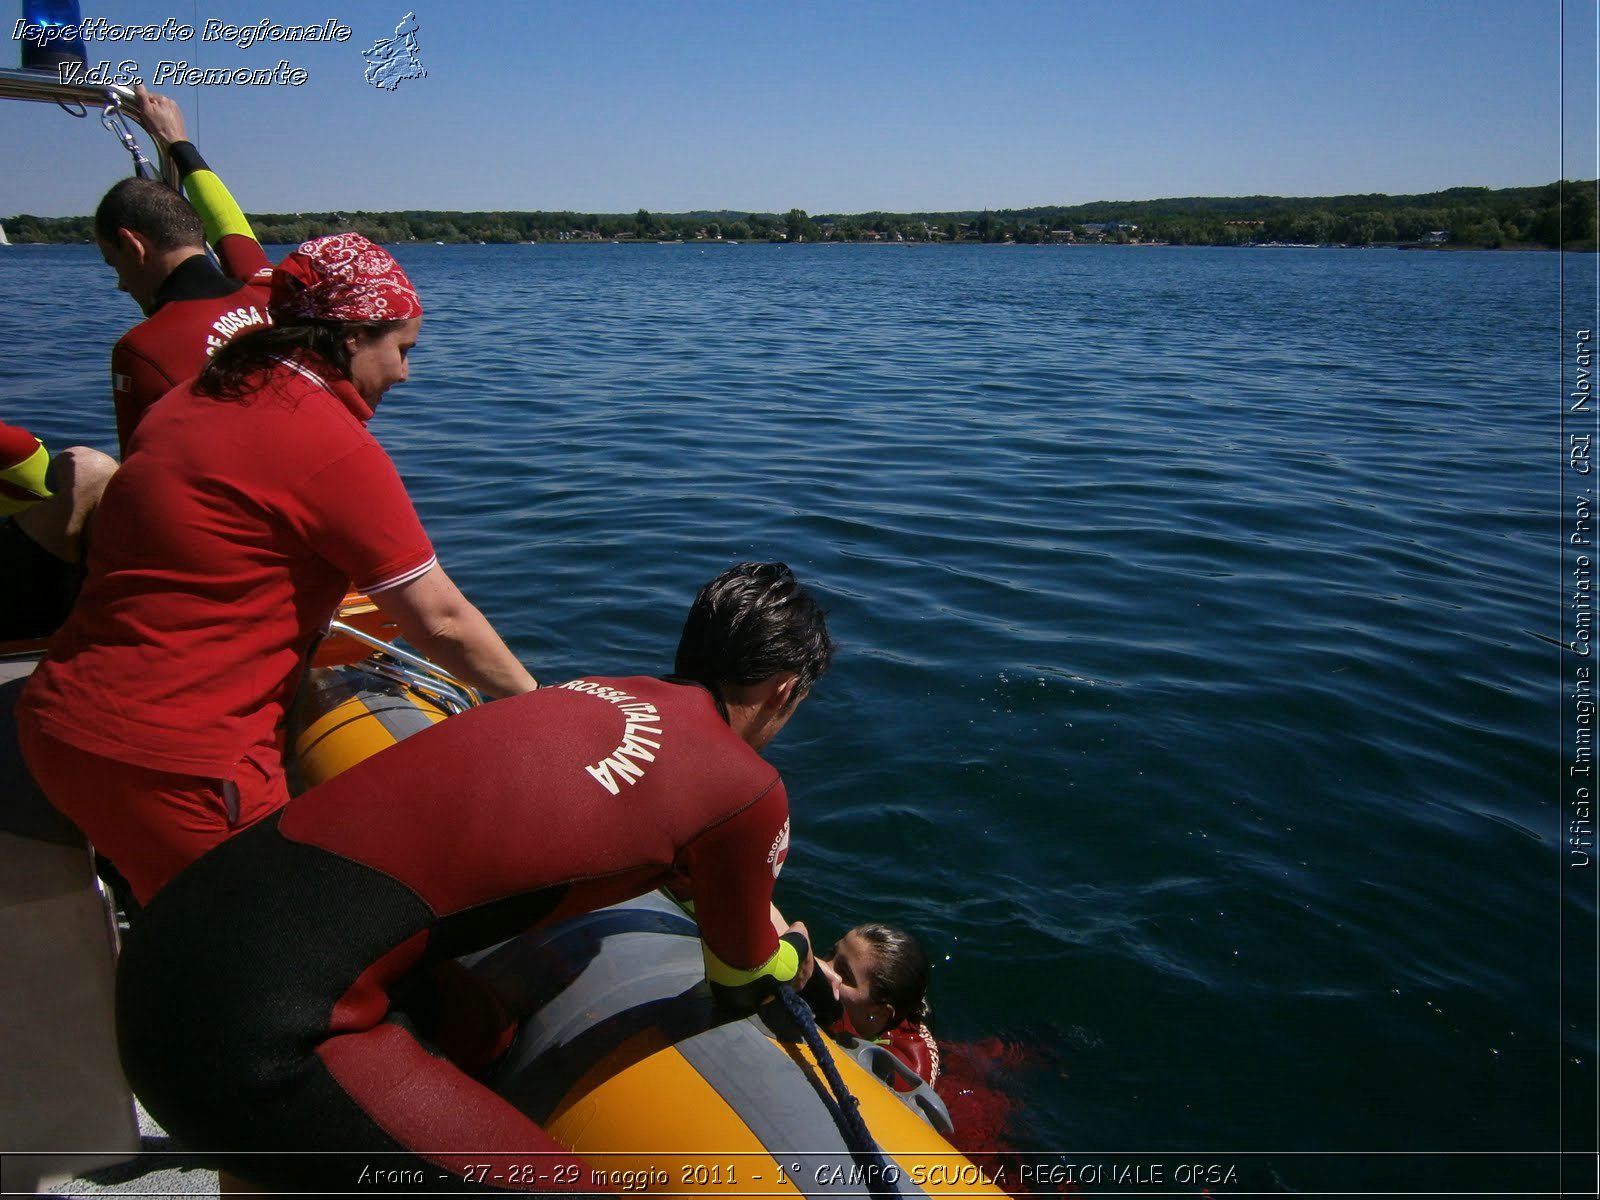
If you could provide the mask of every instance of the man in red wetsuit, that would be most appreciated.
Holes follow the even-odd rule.
[[[435,987],[438,965],[512,936],[671,883],[693,903],[712,993],[735,1008],[751,1009],[776,985],[803,986],[814,964],[803,924],[781,932],[770,915],[773,886],[790,844],[787,796],[777,772],[757,753],[782,727],[832,659],[823,612],[783,564],[739,564],[701,588],[682,633],[672,678],[585,678],[485,705],[413,736],[311,791],[212,850],[174,878],[136,919],[120,961],[118,1030],[127,1077],[151,1114],[188,1149],[253,1152],[229,1167],[264,1188],[354,1188],[363,1164],[423,1173],[430,1186],[479,1183],[511,1190],[593,1190],[605,1181],[440,1051],[463,1044],[443,1017],[450,999]],[[472,1163],[500,1171],[474,1180]]]
[[[117,272],[118,286],[137,301],[148,317],[121,338],[112,350],[111,369],[119,444],[125,454],[131,433],[146,410],[171,388],[199,373],[214,350],[240,331],[268,323],[268,301],[272,266],[235,201],[187,138],[181,111],[172,99],[142,90],[138,92],[150,132],[166,142],[190,201],[160,182],[134,178],[122,180],[103,197],[95,216],[96,241],[104,260]],[[207,241],[215,246],[221,270],[206,255]]]

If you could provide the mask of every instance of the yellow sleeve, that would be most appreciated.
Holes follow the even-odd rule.
[[[169,147],[169,152],[180,173],[185,193],[204,224],[207,242],[215,246],[224,236],[239,235],[255,240],[255,236],[245,215],[218,176],[211,170],[190,142],[178,142]]]
[[[45,479],[51,456],[40,442],[32,454],[13,465],[0,470],[0,517],[13,515],[52,495]]]

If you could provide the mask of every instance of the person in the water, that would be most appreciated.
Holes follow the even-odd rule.
[[[509,1043],[510,1020],[477,1020],[497,1004],[492,993],[468,1001],[452,959],[668,883],[694,907],[711,994],[734,1010],[751,1010],[779,986],[804,986],[814,964],[804,924],[774,929],[770,897],[789,848],[789,804],[781,777],[759,753],[786,724],[833,658],[823,610],[782,563],[733,566],[700,589],[683,627],[672,677],[585,678],[471,709],[381,751],[210,851],[169,883],[133,923],[118,966],[118,1035],[126,1076],[152,1116],[190,1151],[250,1151],[228,1168],[261,1188],[346,1191],[364,1166],[423,1172],[431,1187],[489,1186],[511,1191],[606,1190],[604,1178],[472,1076]],[[535,1159],[539,1170],[512,1176],[504,1168]]]
[[[855,1037],[883,1045],[929,1086],[937,1081],[940,1068],[939,1050],[930,1027],[932,1012],[928,998],[929,964],[922,946],[912,934],[893,926],[877,922],[859,925],[845,934],[819,962],[834,981],[843,1014],[829,1026],[830,1033]],[[910,1092],[916,1085],[898,1077],[894,1082],[898,1090]]]
[[[1031,1194],[1015,1144],[1019,1111],[1018,1084],[1040,1055],[1019,1041],[990,1035],[971,1042],[936,1041],[933,1035],[929,961],[915,935],[880,922],[856,926],[818,959],[819,972],[829,976],[845,1013],[828,1025],[830,1033],[847,1045],[851,1036],[882,1045],[937,1092],[954,1126],[949,1141],[961,1152],[976,1156],[1000,1185],[1019,1197]],[[915,1090],[915,1084],[897,1077],[889,1081],[901,1092]],[[817,1005],[820,990],[814,982],[807,995]],[[1076,1191],[1075,1187],[1057,1187],[1055,1191]]]
[[[95,213],[95,239],[104,261],[116,271],[119,289],[131,295],[147,316],[116,343],[110,356],[118,441],[125,456],[132,432],[150,406],[175,386],[199,373],[215,349],[242,331],[267,324],[271,264],[238,205],[189,140],[179,104],[168,97],[146,91],[142,85],[136,90],[148,131],[165,142],[189,200],[163,182],[126,178],[108,190]],[[220,268],[206,255],[207,242],[215,247]]]

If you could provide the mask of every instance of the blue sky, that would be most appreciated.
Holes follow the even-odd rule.
[[[1565,176],[1596,176],[1595,0],[1320,0],[1084,3],[1055,0],[821,2],[476,0],[81,0],[82,15],[126,23],[188,22],[198,30],[193,41],[91,43],[89,61],[134,59],[147,79],[162,59],[215,68],[271,66],[284,59],[308,75],[302,86],[167,88],[183,104],[194,139],[248,211],[431,209],[738,210],[836,212],[983,209],[1191,195],[1409,193],[1462,185],[1541,185]],[[129,160],[95,119],[74,121],[52,105],[0,104],[0,215],[87,213]],[[409,7],[416,12],[423,77],[384,91],[365,82],[361,51],[392,32]],[[344,44],[200,42],[206,20],[252,25],[265,16],[284,25],[339,21],[353,31]],[[4,30],[9,39],[21,0],[9,0]]]

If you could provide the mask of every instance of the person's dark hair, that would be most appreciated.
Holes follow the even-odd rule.
[[[319,359],[344,377],[348,377],[350,357],[346,342],[349,337],[369,338],[376,336],[395,323],[380,321],[345,322],[329,321],[303,321],[297,323],[258,327],[240,334],[217,349],[192,387],[195,394],[223,400],[242,400],[248,396],[247,381],[275,359],[303,360],[308,358]]]
[[[740,563],[723,572],[701,588],[688,615],[676,653],[675,675],[704,684],[720,699],[723,685],[754,685],[781,671],[795,672],[797,679],[790,706],[806,693],[829,667],[834,650],[822,609],[784,563]]]
[[[94,231],[98,239],[114,245],[118,229],[125,228],[145,236],[158,251],[192,248],[203,251],[205,246],[205,231],[201,219],[192,206],[176,191],[166,184],[153,180],[132,177],[122,180],[109,190],[98,205],[94,220]]]
[[[867,923],[850,931],[872,950],[872,964],[864,983],[872,1000],[890,1005],[898,1019],[924,1024],[931,1022],[932,1010],[927,997],[930,975],[928,959],[919,941],[909,932],[881,923]]]

